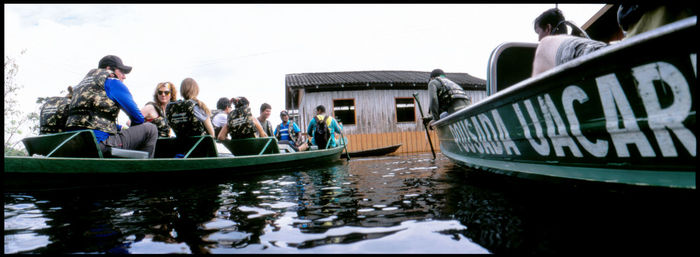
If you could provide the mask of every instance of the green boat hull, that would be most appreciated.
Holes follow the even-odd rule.
[[[695,91],[697,83],[697,40],[694,36],[697,18],[693,17],[615,44],[557,67],[536,77],[526,79],[497,92],[491,91],[491,95],[482,101],[452,114],[435,123],[442,153],[459,165],[517,176],[541,176],[610,183],[696,189],[696,128]]]
[[[123,173],[156,173],[179,172],[194,172],[206,170],[216,170],[224,172],[233,172],[248,169],[254,169],[259,171],[270,168],[285,167],[296,164],[338,161],[343,147],[337,147],[330,149],[300,152],[228,157],[213,157],[191,158],[187,159],[181,158],[128,159],[104,158],[105,159],[89,158],[52,157],[6,156],[4,162],[5,173],[75,173],[90,174]]]
[[[91,130],[81,130],[24,138],[23,142],[30,156],[4,156],[4,174],[98,174],[181,173],[207,171],[238,172],[249,170],[258,172],[268,169],[311,163],[330,162],[339,160],[343,146],[329,149],[287,153],[280,153],[276,139],[271,137],[233,140],[226,140],[221,142],[233,154],[219,154],[214,139],[208,136],[201,136],[182,138],[158,138],[153,159],[148,157],[146,152],[134,151],[124,153],[124,149],[112,150],[105,154],[100,148]]]

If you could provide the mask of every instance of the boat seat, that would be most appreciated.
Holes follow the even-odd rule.
[[[275,154],[280,152],[277,139],[273,137],[264,137],[260,138],[254,138],[240,139],[224,140],[220,142],[235,156],[257,155],[270,154]]]
[[[146,159],[149,157],[149,153],[145,151],[131,150],[116,148],[111,148],[111,149],[110,153],[111,157],[123,158],[136,159]]]
[[[218,155],[214,138],[208,135],[202,136],[178,137],[173,138],[163,137],[159,137],[156,143],[156,149],[154,154],[154,158],[189,158],[212,157],[217,157]]]
[[[532,63],[534,59],[535,52],[537,45],[536,43],[508,42],[500,45],[493,50],[489,59],[489,63],[487,75],[487,95],[492,95],[530,77],[532,73]]]
[[[46,134],[33,137],[25,137],[22,141],[29,155],[29,156],[60,157],[71,157],[94,158],[103,158],[103,154],[96,139],[92,130],[79,130],[75,131],[70,131],[51,134]]]
[[[144,151],[131,150],[116,148],[110,148],[109,153],[103,153],[96,139],[92,130],[77,130],[51,134],[46,134],[34,137],[28,137],[22,140],[30,156],[61,157],[96,158],[112,157],[121,158],[128,158],[141,159],[148,158],[148,152]]]
[[[287,153],[291,153],[296,152],[289,144],[278,144],[278,147],[281,153],[283,151]]]

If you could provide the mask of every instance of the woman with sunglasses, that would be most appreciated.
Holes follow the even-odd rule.
[[[151,122],[157,126],[159,134],[159,137],[169,137],[170,133],[170,127],[167,123],[165,112],[166,105],[172,101],[176,101],[177,95],[176,89],[173,83],[169,82],[160,82],[157,86],[153,97],[154,101],[148,102],[141,110],[147,122]]]

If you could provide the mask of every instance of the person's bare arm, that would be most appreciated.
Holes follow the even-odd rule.
[[[228,132],[228,125],[224,125],[218,135],[217,139],[220,140],[226,140],[226,136]]]
[[[206,129],[210,136],[217,138],[214,131],[213,126],[210,119],[208,117],[204,122],[205,129]]]

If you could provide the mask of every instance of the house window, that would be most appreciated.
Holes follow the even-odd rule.
[[[333,111],[335,115],[335,119],[342,123],[344,125],[350,125],[348,124],[355,125],[355,108],[354,99],[333,99]]]
[[[395,98],[396,116],[398,122],[415,122],[415,106],[413,98]]]

